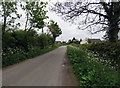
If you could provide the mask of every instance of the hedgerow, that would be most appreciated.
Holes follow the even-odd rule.
[[[2,47],[2,67],[4,67],[14,64],[18,63],[26,59],[29,59],[42,54],[52,50],[58,47],[59,46],[52,46],[54,42],[53,41],[53,37],[51,35],[47,34],[44,33],[39,35],[36,31],[31,29],[32,30],[27,31],[21,30],[17,30],[13,32],[7,31],[6,32],[3,36]]]
[[[95,54],[99,54],[99,57],[103,57],[101,58],[108,61],[111,61],[111,65],[113,66],[118,65],[120,65],[120,43],[116,43],[102,42],[103,43],[99,43],[93,44],[95,43],[87,45],[86,44],[87,49],[94,52]]]
[[[67,53],[68,57],[70,60],[70,61],[73,65],[73,71],[77,78],[79,82],[80,86],[89,87],[89,86],[93,87],[102,88],[103,86],[106,87],[111,87],[115,86],[118,87],[119,85],[119,81],[118,72],[117,72],[115,67],[110,65],[108,65],[107,60],[106,62],[105,60],[103,65],[103,61],[99,61],[99,58],[94,56],[96,55],[92,53],[87,51],[87,50],[80,48],[76,47],[72,47],[68,46],[67,49]]]
[[[18,63],[21,63],[19,62],[23,61],[27,59],[30,59],[39,55],[46,53],[59,47],[60,46],[62,45],[56,45],[54,46],[49,48],[41,49],[37,47],[33,49],[28,52],[26,52],[18,50],[15,54],[7,53],[8,54],[3,53],[2,63],[2,67],[4,67]],[[11,51],[13,51],[12,49]]]

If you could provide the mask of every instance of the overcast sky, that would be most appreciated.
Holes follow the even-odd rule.
[[[82,30],[78,29],[78,26],[74,24],[68,23],[70,22],[64,22],[66,21],[62,20],[62,17],[58,16],[57,15],[55,12],[52,12],[48,9],[48,11],[47,15],[49,16],[49,19],[51,19],[57,22],[59,25],[62,31],[62,35],[60,35],[57,39],[57,40],[68,41],[68,40],[73,38],[74,37],[79,40],[81,39],[92,38],[98,38],[102,39],[102,38],[105,33],[103,32],[102,32],[92,35],[86,30]],[[49,8],[50,5],[53,5],[51,3],[55,3],[57,1],[64,2],[67,0],[54,0],[55,1],[53,2],[53,0],[44,0],[44,1],[48,1],[48,7],[47,8]]]
[[[52,3],[55,3],[57,1],[63,2],[67,0],[54,0],[55,1],[53,2],[53,0],[47,0],[43,0],[45,3],[47,1],[48,3],[47,7],[48,13],[47,14],[49,17],[50,18],[45,21],[53,20],[58,23],[58,24],[60,27],[62,31],[62,33],[59,37],[58,36],[56,40],[59,41],[68,41],[68,40],[73,38],[74,37],[79,40],[81,39],[85,40],[83,39],[90,38],[98,38],[102,39],[102,38],[105,33],[103,32],[102,32],[92,35],[86,30],[82,30],[78,29],[78,26],[74,24],[68,23],[70,22],[66,22],[61,18],[63,17],[58,16],[55,12],[51,12],[49,9],[49,8],[52,4]],[[25,26],[25,15],[23,11],[22,11],[20,7],[18,10],[19,13],[22,13],[22,17],[21,17],[20,21],[22,24],[21,28],[24,28]],[[41,33],[41,29],[40,31],[37,32],[40,33]],[[46,26],[44,29],[47,30]]]
[[[92,35],[86,30],[81,30],[77,28],[78,26],[77,25],[66,22],[63,20],[62,19],[62,18],[58,16],[53,12],[50,12],[50,11],[46,14],[50,17],[48,18],[51,19],[57,22],[59,25],[62,31],[62,35],[57,38],[57,40],[68,40],[73,38],[74,37],[78,39],[92,38],[90,37],[95,38],[101,38],[101,40],[104,34],[103,32],[98,33],[94,35]]]
[[[104,39],[102,38],[105,33],[106,32],[100,32],[96,34],[92,35],[86,30],[81,30],[77,28],[78,26],[77,25],[66,22],[63,20],[62,19],[60,16],[56,16],[58,15],[54,12],[52,12],[49,10],[49,6],[53,4],[50,3],[55,3],[57,1],[61,1],[62,2],[67,0],[41,0],[45,2],[47,1],[48,3],[47,8],[48,12],[47,15],[49,16],[49,20],[48,18],[47,21],[52,20],[53,20],[58,23],[62,31],[62,35],[59,36],[59,38],[58,36],[56,40],[59,41],[68,41],[68,40],[73,38],[74,37],[79,40],[81,39],[85,40],[83,39],[90,38],[97,38]],[[17,21],[21,23],[22,23],[21,29],[23,29],[25,27],[25,23],[26,19],[25,21],[25,15],[21,8],[20,9],[19,7],[18,12],[22,14],[22,16],[20,20]],[[41,30],[38,32],[41,33]]]

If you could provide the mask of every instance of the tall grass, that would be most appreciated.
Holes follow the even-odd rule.
[[[43,54],[53,50],[59,47],[60,46],[62,45],[55,45],[55,46],[43,49],[38,48],[40,47],[36,47],[32,48],[29,52],[23,52],[25,51],[18,49],[20,48],[16,49],[12,50],[14,49],[8,49],[10,50],[9,53],[3,53],[2,56],[2,67],[4,67],[18,63],[23,61],[27,59],[31,59],[32,58]]]
[[[115,68],[115,67],[108,65],[108,64],[105,60],[104,65],[102,62],[104,61],[99,61],[99,58],[94,56],[96,55],[92,53],[87,51],[87,50],[80,48],[72,47],[68,46],[67,49],[67,53],[68,57],[73,65],[73,69],[74,73],[76,76],[79,82],[80,86],[89,87],[89,86],[99,88],[97,87],[103,88],[103,86],[106,87],[111,87],[115,86],[118,87],[119,85],[119,80],[118,73]]]

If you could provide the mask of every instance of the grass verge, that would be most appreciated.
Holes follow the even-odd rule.
[[[87,51],[80,48],[73,47],[67,46],[67,53],[68,57],[70,60],[70,61],[73,65],[73,71],[79,82],[80,86],[86,87],[90,87],[90,86],[94,88],[102,88],[104,86],[106,88],[108,87],[111,88],[114,86],[119,87],[119,80],[118,73],[115,69],[114,67],[110,66],[109,66],[106,64],[102,64],[99,60],[99,58],[95,58],[93,54]],[[105,63],[107,63],[106,61]]]
[[[61,46],[62,45],[55,45],[55,46],[48,48],[43,49],[37,48],[37,47],[33,49],[28,52],[24,52],[20,53],[22,52],[17,52],[17,53],[12,55],[8,55],[4,57],[2,57],[2,66],[3,68],[14,64],[19,63],[27,59],[30,59],[40,55],[44,54],[53,50]]]

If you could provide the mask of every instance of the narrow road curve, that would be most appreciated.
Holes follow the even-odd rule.
[[[3,69],[2,74],[2,82],[3,86],[78,86],[78,84],[72,72],[72,68],[67,57],[66,56],[66,46],[62,46],[50,52],[45,54],[32,59],[27,60],[18,64],[11,66],[8,67]]]

